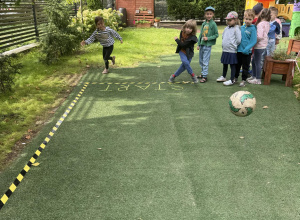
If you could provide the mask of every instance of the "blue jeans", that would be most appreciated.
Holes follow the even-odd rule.
[[[265,56],[272,56],[276,48],[275,45],[275,39],[269,39],[268,42],[268,44],[262,56],[262,67],[264,63]]]
[[[262,62],[261,64],[263,54],[265,50],[266,49],[254,49],[254,53],[252,61],[252,69],[253,71],[252,76],[258,78],[256,79],[260,79],[261,78],[261,74]]]
[[[183,71],[187,70],[187,71],[190,75],[194,72],[193,71],[190,65],[192,58],[190,59],[187,58],[186,54],[181,51],[179,51],[179,53],[182,63],[176,72],[174,73],[175,77],[179,76]]]
[[[200,45],[202,46],[200,46],[199,57],[199,62],[201,69],[202,69],[201,74],[203,77],[207,77],[208,73],[209,61],[210,61],[211,51],[211,46]]]

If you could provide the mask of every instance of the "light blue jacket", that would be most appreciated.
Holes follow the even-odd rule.
[[[241,28],[241,37],[242,35],[241,43],[238,47],[238,52],[240,52],[247,55],[252,53],[252,47],[254,47],[257,42],[257,32],[256,27],[255,25],[251,25],[247,27],[248,26],[244,25]]]

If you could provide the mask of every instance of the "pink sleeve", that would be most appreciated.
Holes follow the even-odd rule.
[[[264,31],[262,23],[259,23],[257,26],[257,41],[258,41],[264,38]]]

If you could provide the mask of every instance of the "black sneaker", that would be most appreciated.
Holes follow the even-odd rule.
[[[113,56],[112,59],[112,63],[114,66],[115,62],[115,56]]]

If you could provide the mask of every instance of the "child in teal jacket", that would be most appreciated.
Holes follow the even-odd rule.
[[[240,84],[241,87],[245,87],[246,81],[248,75],[251,59],[252,51],[252,47],[254,47],[257,42],[257,33],[256,26],[252,24],[252,22],[255,16],[253,9],[249,9],[244,12],[244,17],[245,23],[246,24],[241,27],[241,42],[237,49],[237,56],[238,60],[237,69],[235,77],[235,81],[237,81],[239,76],[239,71],[242,66],[242,80]]]
[[[217,26],[213,19],[214,14],[215,10],[213,7],[210,6],[205,9],[205,21],[202,25],[200,34],[199,36],[197,50],[201,50],[199,52],[199,63],[202,70],[200,76],[199,74],[198,78],[201,78],[200,83],[204,83],[207,81],[208,69],[210,59],[211,51],[211,47],[216,44],[216,40],[219,36]]]

